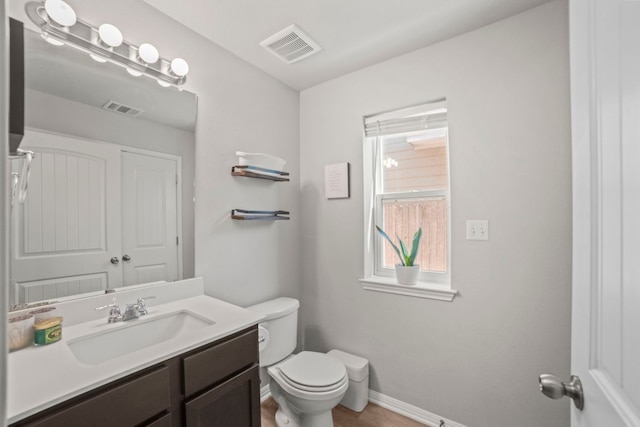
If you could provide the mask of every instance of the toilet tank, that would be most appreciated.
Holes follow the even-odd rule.
[[[298,315],[299,301],[292,298],[281,297],[246,308],[252,311],[256,312],[265,316],[266,318],[259,326],[266,329],[267,333],[259,331],[259,336],[263,336],[265,340],[260,346],[260,366],[269,366],[282,360],[292,354],[296,346],[297,338],[297,319]]]

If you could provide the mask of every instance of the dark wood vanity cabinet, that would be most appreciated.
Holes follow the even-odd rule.
[[[260,426],[259,377],[259,368],[257,366],[242,372],[219,385],[186,402],[186,426],[191,427],[220,426]],[[257,399],[252,397],[258,395]]]
[[[123,427],[127,426],[152,427],[260,427],[260,404],[257,327],[255,326],[213,343],[173,358],[91,391],[12,425],[11,427]]]

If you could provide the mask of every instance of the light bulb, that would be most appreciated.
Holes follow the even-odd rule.
[[[103,24],[99,26],[98,32],[99,36],[102,43],[109,47],[117,47],[121,45],[123,41],[123,37],[122,34],[118,28],[111,24]]]
[[[172,85],[162,80],[158,79],[157,81],[160,86],[167,88],[171,86]]]
[[[126,70],[129,74],[135,77],[138,77],[142,75],[142,73],[136,70],[127,67]]]
[[[189,70],[189,66],[188,64],[184,59],[180,58],[175,58],[175,59],[171,61],[171,65],[170,69],[171,71],[175,76],[182,77],[188,74]]]
[[[77,17],[72,7],[62,0],[45,0],[45,9],[48,15],[53,21],[59,25],[67,27],[74,25],[76,23]]]
[[[64,43],[47,35],[47,34],[42,33],[44,34],[41,34],[41,37],[50,44],[54,46],[63,46],[64,44]]]
[[[148,43],[144,43],[139,46],[138,51],[138,56],[141,61],[147,64],[153,64],[158,61],[159,57],[159,53],[157,49],[152,45]]]
[[[106,63],[107,61],[107,60],[97,55],[93,54],[89,54],[91,58],[97,62],[102,63]]]

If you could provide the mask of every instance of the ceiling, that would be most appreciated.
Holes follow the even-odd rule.
[[[470,31],[546,3],[550,0],[325,0],[311,1],[289,0],[192,0],[185,2],[170,0],[144,0],[150,5],[293,88],[301,90],[362,68]],[[323,48],[320,52],[293,64],[287,64],[260,46],[261,41],[292,24],[298,25]]]

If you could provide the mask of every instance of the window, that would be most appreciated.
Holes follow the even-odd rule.
[[[370,285],[383,285],[387,291],[395,293],[421,293],[426,289],[448,291],[445,299],[451,300],[456,291],[450,291],[450,200],[447,108],[444,100],[364,118],[365,146],[364,154],[365,188],[365,237],[365,274],[367,278],[362,280],[366,289],[370,289]],[[423,235],[415,263],[420,265],[419,285],[413,292],[395,284],[395,265],[400,261],[390,245],[375,232],[375,225],[380,225],[395,241],[397,236],[410,246],[413,234],[421,227]]]

